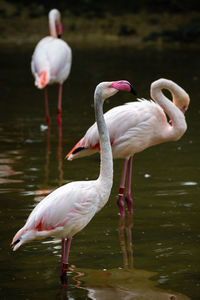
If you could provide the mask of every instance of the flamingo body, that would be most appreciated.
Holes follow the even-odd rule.
[[[187,128],[184,113],[187,109],[190,101],[188,94],[179,86],[171,80],[164,79],[160,79],[152,83],[151,88],[151,95],[153,100],[138,99],[138,101],[125,104],[114,108],[105,113],[104,116],[109,133],[113,156],[115,158],[121,158],[125,159],[119,193],[118,203],[120,207],[120,211],[121,215],[124,215],[124,205],[122,201],[122,197],[125,189],[124,187],[125,183],[127,166],[127,162],[131,159],[128,166],[128,183],[126,199],[128,203],[129,210],[132,214],[132,199],[130,195],[132,166],[132,156],[136,153],[140,152],[151,146],[170,141],[175,141],[181,138]],[[90,155],[100,150],[98,131],[95,123],[89,128],[84,136],[67,155],[68,160]],[[162,92],[163,88],[169,90],[173,98],[173,102],[168,99]],[[170,119],[169,123],[166,114]]]
[[[17,250],[21,245],[35,239],[42,239],[51,236],[61,239],[67,237],[71,237],[84,228],[90,221],[95,214],[100,208],[98,188],[98,182],[94,181],[76,181],[62,186],[51,193],[36,206],[29,216],[24,227],[18,231],[14,238],[12,244],[20,238],[20,240],[13,248],[13,250]],[[107,202],[109,195],[109,191],[101,197],[104,197],[104,201]]]
[[[180,117],[184,120],[176,136],[173,135],[173,128],[168,122],[165,114],[162,108],[156,102],[145,100],[139,100],[141,101],[128,103],[114,108],[105,113],[104,115],[109,134],[112,147],[113,158],[128,158],[134,154],[142,151],[149,147],[160,143],[179,139],[184,133],[186,129],[186,125],[184,116],[180,111]],[[69,153],[67,156],[69,160],[89,155],[99,151],[99,139],[96,122],[89,128],[84,136]]]
[[[58,101],[57,110],[57,118],[59,133],[60,137],[62,134],[61,126],[62,120],[61,121],[62,105],[62,87],[63,83],[68,77],[70,73],[72,60],[72,54],[71,49],[67,43],[61,39],[62,30],[61,17],[60,12],[56,9],[52,9],[49,13],[49,22],[50,36],[48,36],[39,41],[35,48],[34,52],[32,56],[31,67],[32,73],[35,79],[35,85],[40,89],[44,88],[45,94],[45,102],[46,120],[49,130],[50,126],[50,117],[48,105],[48,100],[47,85],[49,84],[58,83],[59,85]]]
[[[67,43],[60,39],[51,36],[47,36],[40,41],[37,45],[33,54],[32,59],[31,66],[32,72],[35,78],[35,84],[38,88],[42,89],[48,84],[57,83],[62,84],[66,80],[69,75],[71,67],[71,62],[72,58],[71,49],[67,44]],[[44,73],[47,75],[44,81],[44,76],[40,75]]]
[[[108,131],[105,122],[103,114],[103,103],[105,99],[115,94],[120,90],[125,91],[131,91],[131,86],[129,82],[125,81],[116,81],[112,82],[104,82],[99,84],[96,88],[94,97],[95,111],[99,134],[101,149],[101,158],[100,173],[97,180],[87,181],[81,181],[69,183],[57,189],[41,201],[33,210],[27,220],[26,224],[17,233],[14,237],[12,243],[13,250],[17,250],[21,245],[31,240],[45,238],[51,236],[62,239],[62,257],[61,280],[64,278],[67,270],[69,251],[72,237],[86,226],[94,216],[106,203],[109,197],[113,182],[113,167],[112,154]],[[67,250],[65,244],[65,238],[67,238]]]

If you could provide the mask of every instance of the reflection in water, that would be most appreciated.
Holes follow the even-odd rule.
[[[81,282],[82,284],[81,280],[81,276],[82,277],[86,274],[82,273],[84,272],[76,271],[76,267],[75,265],[71,265],[69,269],[70,271],[74,273],[73,277],[72,278],[75,283],[76,288],[81,288]]]
[[[189,181],[183,182],[179,182],[173,181],[175,182],[167,182],[167,183],[164,189],[164,185],[162,186],[162,190],[159,189],[159,187],[155,193],[155,196],[168,196],[166,197],[181,195],[186,195],[190,193],[190,190],[187,190],[187,186],[189,188],[192,186],[197,186],[198,184],[197,182]]]
[[[49,183],[49,176],[50,164],[51,144],[50,131],[50,127],[47,128],[46,141],[46,147],[45,164],[44,179],[45,177],[44,184],[42,184],[46,187]],[[61,135],[59,135],[58,140],[57,153],[57,157],[58,163],[57,161],[59,178],[58,180],[58,184],[60,187],[63,183],[63,167],[62,148],[62,129],[60,126],[60,131]],[[35,201],[39,202],[40,201],[47,195],[52,191],[48,189],[43,189],[36,191],[37,198],[36,196]],[[39,197],[37,196],[40,195]]]
[[[62,160],[62,129],[60,126],[60,129],[61,135],[59,135],[58,140],[57,155],[58,163],[59,181],[59,186],[61,186],[63,182],[63,177]],[[48,182],[49,176],[49,163],[51,150],[50,137],[50,126],[47,130],[46,141],[46,155],[45,172],[45,184],[49,183]]]
[[[15,150],[17,151],[12,151],[8,153],[1,153],[0,156],[0,184],[20,183],[24,180],[12,178],[12,176],[24,174],[23,173],[22,171],[15,171],[13,167],[13,166],[17,161],[17,160],[21,159],[21,156],[20,151],[19,151]],[[5,190],[4,191],[5,193]]]
[[[161,289],[156,286],[157,282],[150,279],[156,275],[156,273],[134,268],[133,241],[132,243],[133,215],[128,214],[127,218],[122,218],[120,215],[118,229],[119,237],[119,241],[122,253],[123,263],[124,268],[98,270],[92,269],[80,269],[73,265],[69,266],[68,280],[70,280],[67,286],[62,286],[61,295],[61,299],[66,300],[71,299],[71,290],[70,283],[79,290],[86,290],[88,294],[87,295],[89,299],[98,300],[111,299],[112,297],[116,297],[116,299],[142,299],[177,300],[186,300],[190,299],[186,296],[178,293],[170,292]],[[60,256],[59,252],[60,250],[60,245],[58,246],[53,246],[54,250],[54,255]],[[55,243],[52,241],[45,241],[42,243]],[[164,249],[167,251],[170,249]]]
[[[48,126],[47,130],[46,141],[46,150],[45,165],[45,185],[48,184],[49,176],[49,167],[50,153],[51,149],[50,148],[50,129]]]
[[[134,262],[133,255],[132,235],[133,221],[133,216],[129,214],[127,219],[120,217],[118,230],[119,234],[119,240],[122,252],[124,268],[105,270],[101,271],[88,269],[80,270],[73,266],[71,266],[70,270],[74,275],[71,276],[77,289],[86,289],[88,292],[88,298],[95,300],[105,300],[114,298],[119,299],[142,299],[177,300],[188,300],[189,298],[183,295],[162,290],[156,287],[156,282],[150,279],[157,274],[148,271],[135,269],[133,263]],[[63,299],[68,299],[66,290],[65,293]]]
[[[58,139],[58,146],[57,150],[58,162],[59,180],[59,186],[61,186],[63,182],[63,166],[62,151],[62,134],[61,134]]]
[[[133,267],[133,252],[132,237],[133,219],[133,215],[129,214],[128,213],[128,218],[126,219],[122,217],[120,217],[119,224],[119,230],[118,228],[120,244],[123,256],[123,259],[124,269],[132,269]]]

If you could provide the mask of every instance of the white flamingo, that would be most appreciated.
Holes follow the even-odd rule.
[[[49,84],[58,83],[59,85],[58,103],[57,110],[57,119],[60,136],[61,134],[61,122],[62,100],[62,87],[63,83],[69,75],[71,67],[72,56],[71,49],[67,43],[61,39],[62,29],[61,16],[60,12],[56,9],[52,9],[49,13],[49,25],[50,35],[40,40],[35,49],[32,57],[31,66],[32,73],[35,78],[35,85],[40,89],[44,89],[46,117],[46,121],[49,128],[50,122],[50,118],[48,106],[48,100],[47,85]]]
[[[140,152],[149,147],[158,144],[170,141],[176,141],[181,138],[187,128],[184,114],[188,107],[190,100],[188,94],[178,85],[171,80],[163,79],[155,80],[151,85],[151,96],[154,101],[150,101],[143,99],[113,108],[104,114],[107,127],[109,132],[113,155],[114,158],[124,158],[124,163],[118,197],[118,204],[120,208],[120,212],[123,217],[125,213],[123,197],[125,189],[126,174],[128,169],[126,192],[125,198],[127,202],[129,212],[133,213],[133,207],[131,193],[132,161],[134,154]],[[66,156],[70,160],[92,154],[100,150],[98,130],[95,123],[89,128],[84,136]],[[163,89],[169,90],[173,98],[173,102],[168,99],[162,92]],[[166,113],[170,119],[168,123]]]
[[[129,82],[125,81],[116,81],[112,82],[101,82],[96,88],[94,96],[94,104],[97,124],[99,133],[101,149],[101,160],[100,173],[97,180],[72,182],[57,189],[41,201],[33,210],[28,218],[26,223],[22,229],[20,229],[14,237],[12,243],[13,250],[17,250],[21,245],[35,239],[40,239],[52,236],[62,239],[62,251],[61,274],[61,281],[65,281],[68,264],[68,259],[71,241],[73,236],[85,227],[99,210],[105,205],[108,200],[113,182],[113,167],[112,154],[108,131],[105,122],[103,114],[103,103],[105,99],[115,94],[119,91],[131,91],[131,86]],[[65,244],[65,238],[67,238],[67,244]]]

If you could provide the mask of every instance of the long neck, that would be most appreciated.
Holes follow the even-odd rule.
[[[100,147],[101,151],[100,152],[100,158],[101,162],[100,167],[100,172],[98,180],[100,183],[101,188],[103,193],[109,193],[110,195],[110,191],[112,187],[113,179],[113,163],[112,152],[111,148],[109,135],[103,114],[103,102],[101,98],[101,92],[96,92],[95,95],[95,112],[98,130],[99,131]],[[102,206],[104,205],[102,202]]]
[[[59,15],[57,11],[56,10],[52,10],[51,12],[50,10],[49,17],[49,27],[50,35],[55,38],[59,37],[58,36],[57,34],[56,21],[59,21]]]
[[[178,86],[173,82],[169,80],[162,79],[152,83],[151,88],[151,96],[163,109],[167,115],[168,115],[172,122],[172,129],[171,134],[178,137],[182,132],[184,133],[186,129],[186,124],[184,115],[179,108],[175,105],[176,99],[180,98],[182,89],[179,89],[179,86]],[[170,100],[163,94],[162,89],[166,89],[167,90],[172,94],[173,98],[173,102]]]

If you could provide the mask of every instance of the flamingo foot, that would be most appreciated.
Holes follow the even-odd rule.
[[[67,276],[68,266],[68,262],[67,264],[63,263],[62,262],[61,272],[60,279],[62,284],[65,285],[67,282],[68,277]]]
[[[125,212],[124,203],[123,197],[124,196],[120,195],[119,194],[117,202],[120,212],[121,217],[124,217],[125,216]]]
[[[60,275],[61,284],[64,285],[66,285],[68,280],[67,274],[65,273],[64,273]]]
[[[133,214],[133,200],[130,194],[127,193],[125,199],[127,204],[128,210],[131,215]]]

